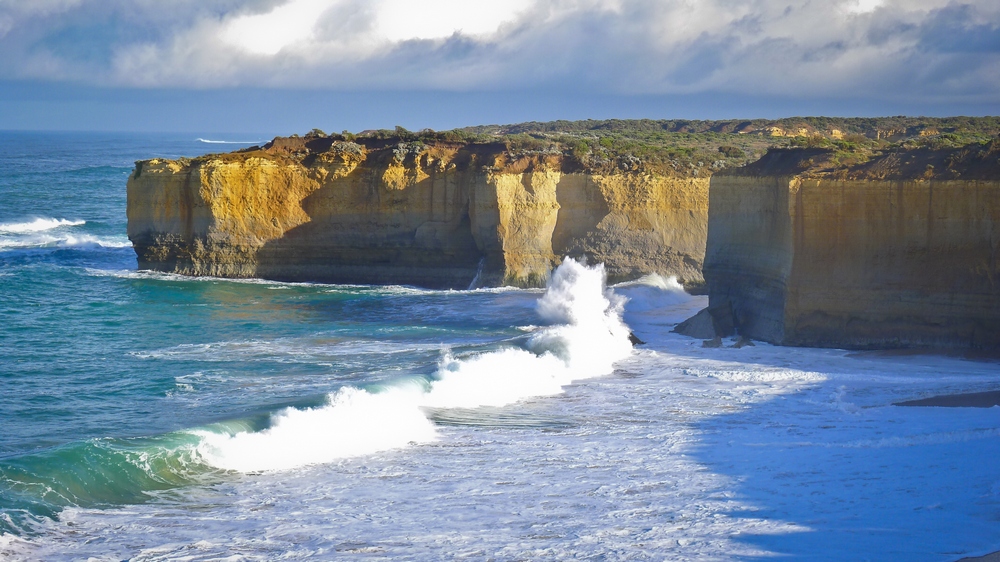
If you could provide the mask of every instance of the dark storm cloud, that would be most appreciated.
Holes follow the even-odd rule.
[[[920,28],[920,49],[929,52],[960,53],[982,53],[993,54],[1000,53],[1000,22],[990,21],[984,17],[971,5],[957,5],[953,4],[932,13]]]

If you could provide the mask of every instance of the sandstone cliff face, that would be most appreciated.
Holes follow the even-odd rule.
[[[874,179],[861,172],[839,179],[781,163],[796,154],[773,154],[749,170],[719,173],[711,179],[709,229],[704,273],[717,330],[781,344],[857,348],[908,347],[953,347],[1000,348],[1000,179],[987,179],[992,172],[976,168],[975,177],[951,179],[916,179],[900,173],[890,179]],[[809,161],[809,155],[800,150],[799,160]],[[880,169],[878,162],[866,164],[867,169]],[[923,172],[927,165],[913,166]]]
[[[128,231],[142,268],[186,274],[347,283],[401,283],[435,287],[509,284],[534,287],[543,284],[554,264],[567,255],[605,263],[612,282],[650,273],[674,274],[689,282],[700,282],[707,222],[708,180],[703,178],[672,178],[646,172],[590,172],[567,166],[560,155],[509,155],[501,145],[383,143],[368,146],[344,141],[283,139],[258,150],[175,161],[153,160],[138,162],[128,182]]]

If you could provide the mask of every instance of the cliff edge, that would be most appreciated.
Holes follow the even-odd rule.
[[[847,165],[839,160],[845,156],[827,148],[773,149],[759,161],[739,169],[722,171],[711,178],[708,235],[704,272],[710,300],[709,309],[717,334],[739,335],[783,345],[859,348],[914,347],[959,347],[1000,349],[1000,139],[987,143],[951,148],[892,149]]]
[[[567,255],[604,263],[611,281],[630,279],[649,273],[676,275],[688,283],[699,283],[707,232],[708,178],[679,175],[612,162],[589,167],[563,153],[550,151],[512,151],[503,143],[411,142],[396,138],[287,137],[234,153],[175,160],[152,159],[138,162],[127,183],[128,232],[141,268],[183,274],[339,283],[407,284],[455,288],[503,285],[542,286],[555,262]]]

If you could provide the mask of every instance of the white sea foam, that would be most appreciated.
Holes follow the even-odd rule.
[[[0,234],[15,234],[32,233],[45,231],[63,227],[83,226],[87,221],[79,220],[72,220],[48,218],[37,218],[29,222],[11,223],[0,223]]]
[[[240,144],[249,145],[258,144],[263,141],[232,141],[214,140],[201,138],[197,138],[195,141],[210,144]]]
[[[692,300],[692,296],[687,293],[678,281],[676,275],[666,278],[654,273],[637,280],[618,284],[613,287],[629,298],[629,312],[638,313],[655,310],[659,311],[669,306],[685,303]]]
[[[198,283],[233,283],[257,285],[264,285],[271,289],[277,290],[295,287],[311,287],[324,288],[327,293],[362,292],[373,295],[443,295],[466,294],[495,294],[512,292],[521,293],[541,292],[541,289],[525,289],[511,286],[482,288],[472,290],[430,289],[401,285],[371,285],[281,281],[259,278],[236,278],[202,275],[194,276],[147,270],[110,270],[88,269],[88,273],[95,276],[107,276],[130,279],[144,279],[178,281]],[[128,246],[132,244],[126,240],[122,245]],[[0,249],[4,243],[0,241]]]
[[[827,377],[819,373],[792,369],[770,368],[763,368],[750,365],[740,365],[739,368],[731,369],[721,368],[717,366],[706,368],[686,368],[683,372],[687,375],[702,377],[711,377],[730,382],[747,382],[762,383],[783,382],[809,384],[826,381]]]
[[[131,244],[124,236],[112,237],[101,237],[77,232],[72,229],[87,223],[83,220],[73,220],[50,218],[37,218],[27,222],[7,223],[0,224],[0,249],[60,248],[67,247],[106,247],[111,248],[126,247]]]
[[[422,390],[414,386],[398,386],[381,393],[373,393],[352,387],[346,387],[331,395],[329,404],[325,407],[301,410],[289,408],[274,416],[271,428],[260,432],[245,432],[230,436],[202,431],[201,455],[210,463],[221,468],[243,471],[286,469],[304,465],[326,462],[339,458],[352,457],[405,446],[410,443],[431,442],[435,437],[434,425],[417,406]]]
[[[227,341],[199,344],[183,344],[160,350],[129,352],[132,356],[142,359],[159,359],[189,361],[220,362],[236,361],[251,362],[256,361],[303,362],[311,364],[318,360],[352,356],[386,356],[419,352],[433,352],[443,349],[442,343],[393,342],[349,339],[340,341],[333,337],[321,339],[310,337],[269,340],[245,340]]]
[[[1000,444],[996,409],[892,407],[897,400],[996,388],[997,365],[939,357],[860,356],[840,350],[787,348],[763,344],[742,348],[703,348],[700,341],[669,333],[670,323],[653,317],[682,317],[689,306],[704,306],[704,296],[689,301],[648,314],[649,344],[614,366],[618,373],[573,389],[572,400],[539,400],[497,410],[429,409],[432,427],[411,403],[424,401],[437,382],[394,386],[397,397],[350,388],[337,395],[339,421],[328,407],[275,416],[272,432],[232,445],[228,436],[250,429],[235,423],[204,438],[217,442],[232,465],[267,467],[259,457],[289,455],[310,469],[263,473],[224,481],[221,485],[182,487],[138,505],[93,509],[71,508],[38,523],[39,534],[21,543],[0,535],[0,556],[26,560],[227,558],[310,560],[332,553],[373,554],[389,559],[442,560],[490,552],[503,559],[596,558],[656,557],[683,560],[770,558],[856,560],[858,551],[878,552],[883,559],[957,558],[994,550],[998,524],[990,515],[1000,493],[995,462]],[[243,374],[203,371],[174,379],[205,394],[205,382],[214,377],[245,381]],[[344,451],[376,453],[356,460],[325,464],[327,443]],[[379,416],[398,416],[383,427],[403,429],[382,435],[358,430]],[[440,432],[439,442],[388,455],[375,452],[437,437],[426,429]],[[484,354],[441,360],[442,371],[454,362],[471,370]],[[614,290],[628,295],[634,284]]]
[[[132,246],[126,237],[104,237],[85,234],[51,234],[42,232],[29,234],[24,236],[6,237],[0,237],[0,249],[63,248],[94,248],[98,247],[107,248],[122,248]]]
[[[537,306],[540,317],[553,324],[534,332],[528,342],[527,349],[511,348],[459,358],[446,355],[431,383],[402,383],[377,392],[347,386],[330,396],[326,406],[310,409],[287,409],[274,416],[269,429],[232,435],[202,432],[200,452],[207,462],[221,468],[242,471],[281,470],[433,441],[437,432],[424,409],[499,407],[530,398],[560,394],[565,386],[578,380],[612,373],[614,363],[630,355],[629,331],[620,318],[624,300],[604,288],[604,266],[588,267],[567,258],[555,272]]]
[[[150,270],[110,270],[88,269],[88,273],[95,276],[106,276],[129,279],[142,279],[189,282],[196,283],[230,283],[267,286],[272,289],[283,289],[295,287],[308,287],[327,288],[324,292],[337,293],[355,291],[363,291],[370,294],[399,294],[403,295],[418,294],[431,294],[442,291],[436,291],[414,287],[323,283],[313,282],[299,282],[281,281],[258,278],[244,278],[222,277],[203,275],[186,275]],[[124,245],[132,244],[126,241]]]

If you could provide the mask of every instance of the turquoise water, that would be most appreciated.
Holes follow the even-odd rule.
[[[406,287],[342,286],[187,278],[139,271],[125,233],[125,182],[136,158],[189,156],[236,147],[197,142],[198,136],[4,133],[0,134],[0,558],[15,560],[211,560],[470,559],[733,560],[785,556],[798,560],[950,560],[1000,549],[1000,409],[898,408],[892,403],[940,394],[1000,389],[1000,364],[918,354],[894,356],[768,346],[708,349],[669,330],[707,304],[704,297],[687,296],[675,281],[654,276],[605,290],[600,268],[564,262],[544,292],[516,290],[430,291]],[[626,342],[629,329],[648,344],[633,350]]]
[[[496,342],[524,337],[514,326],[536,322],[531,297],[515,293],[477,293],[473,308],[461,294],[425,292],[403,288],[347,287],[193,279],[137,272],[135,256],[125,235],[125,182],[136,158],[194,156],[219,147],[184,138],[105,135],[3,133],[0,138],[0,343],[0,420],[0,532],[27,533],[38,517],[53,517],[65,506],[106,506],[143,501],[149,492],[219,477],[219,471],[191,457],[197,438],[183,430],[212,427],[221,432],[266,427],[270,414],[290,406],[302,408],[324,404],[327,394],[347,384],[363,386],[434,374],[443,349],[487,349]]]

